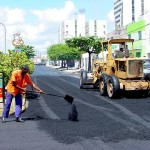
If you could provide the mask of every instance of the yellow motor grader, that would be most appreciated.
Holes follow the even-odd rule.
[[[148,92],[148,91],[150,88],[150,82],[144,78],[143,67],[144,59],[134,57],[134,51],[133,47],[134,39],[111,39],[113,40],[104,41],[100,44],[102,44],[102,52],[104,51],[104,47],[107,46],[108,48],[108,55],[106,60],[101,67],[101,70],[99,70],[103,73],[100,75],[99,84],[99,90],[101,95],[107,95],[108,93],[108,97],[113,98],[118,97],[120,92],[120,90],[130,91],[134,91],[135,90]],[[120,58],[116,58],[113,56],[112,49],[112,45],[115,44],[121,45],[125,47],[125,45],[129,44],[129,42],[132,49],[132,55],[131,53],[129,57]]]
[[[85,84],[86,85],[93,85],[93,87],[99,87],[100,94],[103,96],[107,94],[109,98],[114,98],[118,97],[121,90],[130,91],[141,91],[148,92],[150,88],[150,81],[145,78],[144,77],[143,69],[144,59],[134,57],[134,49],[133,47],[134,39],[110,39],[112,40],[103,41],[101,42],[102,46],[102,53],[104,52],[104,48],[108,47],[107,48],[108,52],[106,59],[106,61],[105,62],[103,57],[103,61],[97,60],[94,61],[92,67],[92,73],[87,73],[87,71],[83,71],[81,72],[80,83],[80,88],[83,88]],[[118,45],[124,47],[129,44],[132,50],[129,52],[132,52],[129,57],[117,58],[114,57],[114,53],[112,49],[113,45]],[[104,53],[103,56],[104,58]]]
[[[101,69],[103,62],[99,62],[101,61],[97,59],[95,60],[93,60],[92,65],[92,69],[91,67],[92,72],[88,73],[86,70],[82,70],[80,76],[80,89],[83,89],[85,85],[92,85],[93,87],[94,88],[99,87],[99,82],[100,76],[102,69]]]

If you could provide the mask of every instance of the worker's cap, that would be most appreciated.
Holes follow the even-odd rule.
[[[23,70],[29,70],[28,66],[25,65],[20,68]]]

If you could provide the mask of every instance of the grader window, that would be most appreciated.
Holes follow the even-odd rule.
[[[119,66],[119,70],[125,72],[126,72],[126,61],[118,61]]]
[[[132,75],[137,75],[137,76],[143,72],[143,67],[142,69],[143,63],[141,60],[129,60],[129,74]]]

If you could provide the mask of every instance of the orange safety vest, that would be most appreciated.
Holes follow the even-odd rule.
[[[27,86],[27,84],[33,85],[33,83],[30,78],[29,74],[26,73],[23,78],[21,74],[22,70],[15,70],[17,71],[13,71],[10,79],[6,87],[7,91],[11,93],[12,95],[16,96],[19,91],[19,89],[13,86],[13,82],[16,82],[16,86],[17,85],[22,88],[26,88]],[[23,91],[21,89],[20,91],[21,95]]]

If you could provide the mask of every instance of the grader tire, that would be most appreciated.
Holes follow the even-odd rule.
[[[99,86],[99,90],[101,95],[103,96],[107,95],[107,83],[108,75],[104,74],[102,74],[100,79]]]
[[[113,75],[109,77],[107,81],[107,91],[109,98],[117,98],[121,95],[119,95],[120,88],[120,84],[119,79],[115,76]]]
[[[144,74],[144,80],[149,81],[150,81],[150,74],[148,73],[149,74]]]

